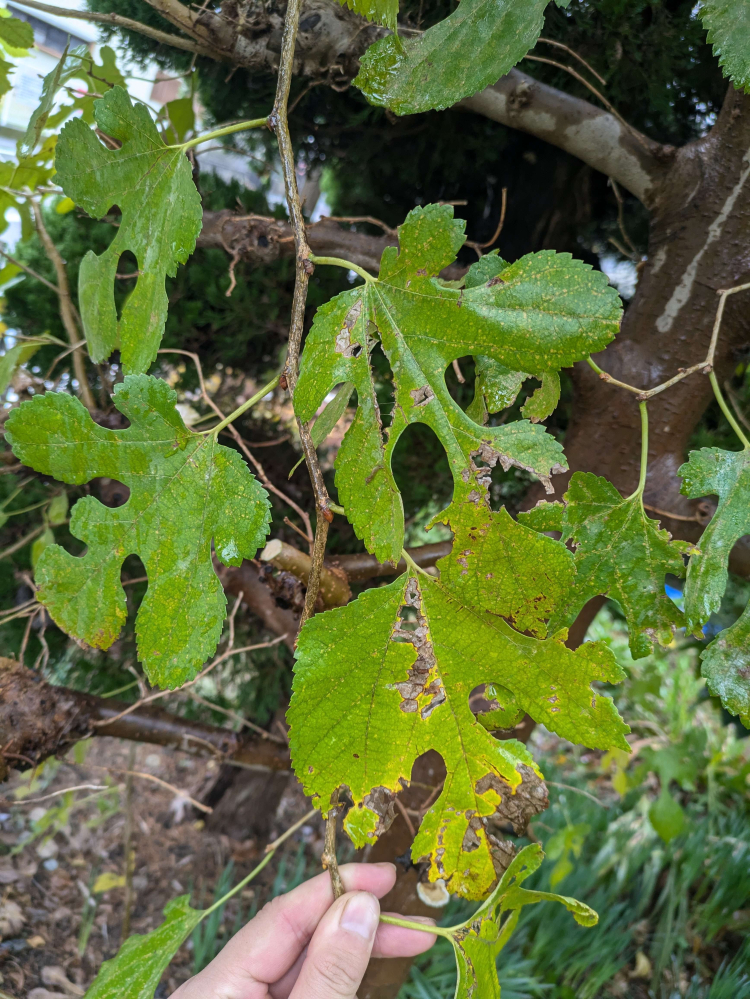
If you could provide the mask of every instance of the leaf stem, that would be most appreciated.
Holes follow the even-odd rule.
[[[649,432],[647,406],[646,402],[642,400],[639,404],[641,419],[641,450],[640,473],[638,485],[635,491],[628,499],[640,498],[642,506],[642,498],[645,487],[647,475]]]
[[[205,142],[230,134],[263,126],[268,124],[268,117],[240,122],[216,130],[194,138],[183,143],[167,146],[167,148],[174,149],[187,150]]]
[[[453,935],[450,930],[436,925],[417,922],[404,919],[400,917],[380,914],[380,922],[405,928],[433,934],[451,940],[453,939]]]
[[[723,413],[742,443],[745,450],[750,450],[750,442],[745,435],[726,402],[720,388],[713,369],[708,376],[711,383],[716,399]]]
[[[308,259],[315,264],[339,266],[345,268],[354,272],[364,279],[367,283],[375,283],[377,280],[360,266],[350,261],[336,257],[320,256],[310,253]]]
[[[257,392],[249,399],[214,427],[206,431],[199,432],[200,435],[207,435],[212,434],[218,436],[219,432],[227,426],[232,423],[241,415],[263,398],[276,387],[279,383],[281,375],[277,374],[273,379]]]
[[[346,516],[345,508],[339,505],[329,501],[329,508],[333,513],[338,514],[342,516]]]
[[[432,578],[430,574],[416,563],[404,548],[401,553],[401,554],[409,569],[413,572],[419,573],[430,578]]]
[[[266,855],[260,863],[242,880],[232,889],[209,908],[202,913],[203,920],[211,913],[228,901],[258,875],[274,856],[279,846],[317,813],[318,809],[312,809],[274,841],[266,847]]]

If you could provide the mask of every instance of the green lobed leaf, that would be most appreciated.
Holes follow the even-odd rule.
[[[619,602],[627,619],[630,650],[634,658],[642,658],[650,653],[654,643],[669,645],[673,639],[674,630],[684,625],[683,614],[665,593],[665,574],[685,575],[683,555],[691,551],[693,546],[683,542],[671,540],[671,536],[646,515],[639,496],[624,498],[607,480],[592,473],[576,472],[571,478],[562,522],[563,540],[575,542],[576,584],[566,604],[558,608],[550,623],[550,629],[571,624],[587,600],[600,594],[610,596]]]
[[[750,4],[745,0],[703,0],[699,9],[699,14],[708,32],[707,40],[713,47],[713,53],[717,57],[725,75],[729,77],[736,86],[750,93]]]
[[[148,590],[136,617],[137,650],[152,683],[173,688],[192,678],[218,645],[227,599],[211,563],[212,538],[217,556],[224,565],[240,565],[243,558],[252,558],[269,530],[269,499],[237,451],[219,445],[213,435],[198,435],[187,429],[175,407],[176,393],[162,380],[143,375],[129,376],[114,389],[114,404],[132,423],[127,429],[112,431],[97,425],[77,399],[64,393],[48,393],[26,402],[9,414],[5,434],[17,457],[32,468],[71,484],[83,484],[100,475],[121,481],[132,491],[127,502],[116,509],[106,508],[92,495],[79,500],[71,513],[70,532],[88,545],[85,556],[75,557],[53,544],[41,556],[36,573],[40,599],[62,630],[93,647],[107,649],[115,641],[127,616],[126,601],[120,578],[121,563],[130,554],[139,554],[149,578]]]
[[[164,972],[181,946],[205,915],[205,911],[190,908],[188,894],[171,900],[164,909],[164,923],[146,935],[134,934],[126,940],[114,958],[103,963],[96,978],[86,993],[85,999],[152,999]]]
[[[340,0],[342,6],[346,6],[351,10],[371,21],[384,25],[393,31],[397,30],[398,0]],[[299,30],[304,30],[302,23]]]
[[[698,634],[711,614],[719,610],[728,579],[728,562],[731,551],[737,540],[750,532],[750,451],[730,452],[715,448],[706,448],[690,453],[688,461],[677,471],[683,481],[681,491],[692,498],[713,494],[720,498],[717,510],[701,537],[698,550],[690,558],[685,589],[685,606],[688,628]],[[719,696],[726,709],[739,717],[746,726],[750,721],[750,609],[746,609],[736,623],[719,634],[702,654],[702,672],[712,693]]]
[[[523,524],[539,532],[556,531],[562,533],[565,508],[564,503],[539,501],[536,506],[527,511],[523,511],[518,514],[518,521]]]
[[[202,223],[201,201],[192,179],[191,167],[182,149],[165,146],[144,104],[133,105],[126,91],[117,85],[94,104],[97,125],[107,135],[123,143],[119,149],[107,149],[80,118],[68,122],[60,134],[56,163],[59,181],[65,193],[92,216],[99,219],[117,205],[123,216],[110,247],[99,257],[90,250],[82,260],[79,276],[80,309],[91,356],[96,363],[106,360],[114,349],[120,348],[125,373],[145,372],[156,356],[167,316],[166,276],[175,276],[178,263],[184,263],[192,251]],[[127,250],[136,256],[139,272],[138,283],[124,305],[118,322],[114,297],[114,283],[120,257]]]
[[[401,115],[446,108],[494,83],[508,72],[535,44],[542,30],[547,0],[462,0],[458,7],[445,19],[427,30],[419,37],[403,40],[394,35],[387,36],[370,46],[361,60],[359,73],[354,82],[372,104],[387,107]]]
[[[336,486],[356,534],[381,561],[398,561],[403,543],[403,512],[400,495],[391,470],[391,457],[399,438],[410,424],[421,421],[432,428],[445,447],[454,480],[454,502],[460,504],[485,493],[490,468],[498,462],[505,468],[515,465],[535,473],[551,491],[549,475],[564,468],[562,448],[544,429],[523,421],[497,427],[481,427],[455,403],[445,384],[445,370],[453,360],[470,353],[489,357],[514,370],[555,371],[611,340],[618,328],[620,300],[603,275],[567,255],[549,251],[528,255],[482,284],[460,289],[447,286],[436,277],[452,261],[465,239],[463,220],[454,220],[452,207],[432,205],[412,211],[399,230],[400,250],[389,246],[383,253],[379,279],[340,294],[318,311],[305,345],[294,399],[296,414],[306,422],[312,418],[328,392],[345,381],[357,388],[358,410],[336,459]],[[369,357],[378,337],[393,372],[395,405],[392,423],[384,437]]]
[[[690,558],[685,591],[685,610],[689,629],[698,633],[711,614],[719,610],[728,579],[728,561],[731,550],[737,540],[750,532],[750,451],[730,452],[715,448],[705,448],[689,453],[688,462],[677,469],[682,481],[681,492],[692,498],[713,494],[720,496],[716,512],[701,537],[698,550]]]
[[[513,371],[489,357],[481,355],[475,357],[475,396],[466,411],[468,416],[482,426],[487,422],[489,413],[496,413],[511,406],[515,401],[523,383],[530,376],[525,372]]]
[[[16,17],[10,16],[7,10],[3,9],[0,19],[0,44],[11,56],[18,57],[28,56],[28,50],[34,46],[34,35],[32,25],[27,22]]]
[[[520,886],[540,865],[544,857],[541,847],[536,843],[523,848],[512,862],[491,895],[465,923],[449,928],[458,970],[458,978],[454,999],[500,999],[501,992],[497,972],[497,957],[509,939],[517,923],[519,912],[525,905],[554,900],[564,906],[581,926],[591,927],[598,923],[598,914],[588,906],[572,898],[552,893],[525,889]]]
[[[517,542],[516,528],[507,516],[487,523],[480,548],[489,551],[481,568],[493,562],[491,552],[500,550],[499,571],[507,573],[496,595],[494,578],[478,588],[474,571],[463,577],[460,550],[440,562],[441,582],[425,575],[402,577],[388,586],[365,591],[354,603],[313,617],[299,635],[293,695],[288,715],[293,763],[307,793],[317,797],[324,811],[333,791],[346,784],[355,803],[344,824],[357,847],[373,841],[384,827],[384,795],[399,790],[418,756],[433,748],[442,755],[448,775],[440,796],[426,814],[412,848],[413,860],[430,859],[430,879],[444,878],[449,890],[471,898],[483,897],[496,879],[491,842],[483,822],[521,782],[522,768],[534,764],[524,747],[514,740],[496,741],[469,709],[469,695],[480,684],[498,685],[511,698],[502,697],[515,712],[526,712],[563,737],[592,747],[628,749],[625,726],[611,700],[591,690],[592,681],[618,682],[624,675],[608,649],[590,642],[573,652],[564,646],[561,635],[543,641],[514,631],[498,614],[524,605],[531,571],[508,572],[507,550],[500,543],[503,532]],[[531,548],[528,561],[538,558],[538,550]],[[523,612],[534,621],[530,605]]]
[[[82,64],[84,59],[89,58],[87,47],[81,46],[68,53],[67,46],[62,56],[51,72],[44,77],[40,102],[33,112],[25,133],[18,146],[20,156],[29,156],[35,148],[47,123],[54,106],[56,96],[60,88],[72,78],[83,75]]]
[[[713,695],[720,697],[722,704],[732,715],[738,715],[745,728],[750,728],[750,604],[741,616],[730,628],[723,630],[701,654],[702,664],[702,674],[706,679],[708,688]]]
[[[6,392],[17,369],[26,362],[39,350],[41,343],[23,341],[8,349],[0,359],[0,395]]]

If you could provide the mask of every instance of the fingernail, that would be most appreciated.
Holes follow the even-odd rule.
[[[396,867],[394,863],[388,862],[380,862],[369,865],[368,866],[379,868],[386,868],[395,871]]]
[[[344,908],[340,921],[340,926],[344,929],[354,933],[366,940],[373,938],[377,929],[379,918],[379,905],[375,896],[367,892],[358,892],[349,899]]]

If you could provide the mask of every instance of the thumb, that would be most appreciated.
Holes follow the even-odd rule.
[[[380,906],[376,897],[368,892],[361,891],[344,894],[332,905],[318,925],[308,947],[306,958],[289,999],[354,999],[368,964],[379,922]]]

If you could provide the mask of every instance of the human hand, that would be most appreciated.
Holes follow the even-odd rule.
[[[339,867],[346,894],[334,901],[329,873],[323,873],[270,902],[231,939],[211,964],[173,993],[172,999],[354,999],[370,957],[411,957],[426,951],[435,941],[435,935],[379,923],[380,908],[378,900],[393,887],[396,877],[394,864],[376,864],[347,864]]]

